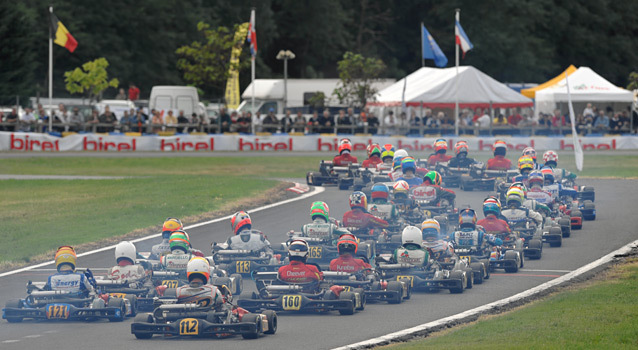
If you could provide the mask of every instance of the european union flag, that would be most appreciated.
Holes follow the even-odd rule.
[[[423,40],[422,47],[422,55],[423,59],[430,59],[434,60],[436,66],[441,68],[447,66],[448,60],[434,39],[422,23]]]

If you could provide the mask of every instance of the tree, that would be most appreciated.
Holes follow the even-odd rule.
[[[209,25],[203,22],[199,22],[197,28],[204,36],[204,42],[196,41],[188,46],[183,46],[175,51],[180,57],[177,61],[177,66],[183,73],[183,79],[188,83],[207,91],[223,91],[224,87],[229,75],[229,69],[232,68],[240,71],[248,67],[251,64],[244,52],[237,63],[231,63],[230,59],[233,46],[238,45],[235,41],[235,33],[240,26],[236,24],[232,30],[223,26],[211,30]],[[245,37],[242,36],[241,41],[245,41]]]
[[[109,81],[106,69],[109,65],[108,61],[104,57],[84,63],[81,68],[79,67],[72,71],[65,72],[64,74],[67,91],[73,94],[78,93],[87,95],[91,101],[95,101],[101,93],[109,87],[117,88],[120,85],[118,79],[114,78]]]
[[[2,45],[0,45],[0,55],[2,59],[0,66],[0,100],[2,104],[15,101],[15,96],[27,96],[34,92],[34,71],[37,66],[36,56],[33,50],[36,36],[34,32],[35,22],[33,16],[33,10],[21,2],[9,2],[0,2],[0,37],[2,37]]]
[[[627,85],[627,89],[630,90],[638,90],[638,72],[631,72],[628,77],[628,80],[629,84]]]
[[[350,52],[346,52],[342,60],[338,62],[338,70],[340,81],[333,93],[342,104],[344,103],[351,106],[363,107],[369,99],[373,97],[377,91],[372,85],[373,82],[377,81],[385,70],[386,66],[381,59],[373,58],[367,58],[361,55]]]

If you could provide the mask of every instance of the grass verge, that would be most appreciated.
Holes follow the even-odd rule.
[[[395,350],[430,349],[493,349],[497,348],[518,349],[578,349],[585,348],[608,349],[634,349],[638,347],[638,273],[638,259],[634,258],[626,263],[609,269],[591,281],[576,285],[542,300],[500,316],[483,316],[477,321],[471,324],[435,334],[426,339],[383,348]]]

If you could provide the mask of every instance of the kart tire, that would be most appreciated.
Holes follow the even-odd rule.
[[[233,282],[235,288],[233,294],[238,296],[242,293],[243,289],[243,278],[241,274],[231,274],[231,279]]]
[[[233,285],[231,284],[233,284],[230,278],[226,277],[216,277],[218,278],[214,278],[211,280],[211,284],[218,286],[220,286],[225,285],[228,289],[228,290],[232,291]]]
[[[133,323],[154,323],[154,321],[153,317],[151,313],[143,313],[136,315],[133,321]],[[137,340],[138,339],[148,339],[152,338],[153,334],[141,333],[133,333]]]
[[[590,199],[593,203],[595,200],[595,192],[594,187],[589,186],[585,186],[584,188],[583,186],[581,197]]]
[[[541,259],[542,253],[542,245],[543,245],[542,241],[541,241],[537,239],[533,239],[529,241],[528,248],[533,249],[538,249],[539,252],[538,255],[536,255],[528,257],[529,259],[533,259],[536,260]]]
[[[472,289],[474,284],[474,274],[472,269],[468,269],[464,270],[466,271],[467,282],[466,289]]]
[[[120,298],[113,298],[109,299],[108,307],[112,307],[119,308],[120,310],[120,316],[109,317],[109,321],[112,322],[121,322],[124,320],[126,309],[126,307],[124,299]]]
[[[352,307],[348,309],[340,309],[339,312],[342,315],[352,315],[355,313],[356,307],[356,298],[353,292],[341,292],[339,296],[339,300],[351,300],[352,302]]]
[[[356,308],[356,310],[361,311],[365,309],[366,304],[367,300],[366,302],[365,292],[363,288],[356,288],[352,290],[354,293],[358,293],[360,297],[361,301],[361,306]]]
[[[485,268],[483,264],[481,263],[471,263],[470,266],[471,267],[473,272],[476,271],[478,276],[481,276],[479,277],[474,279],[473,282],[475,284],[482,284],[484,280],[485,272]]]
[[[571,233],[571,223],[570,219],[566,218],[563,218],[558,221],[562,231],[562,237],[566,238],[570,237]]]
[[[387,291],[394,291],[398,292],[398,297],[388,299],[388,303],[391,304],[398,304],[402,303],[403,299],[403,284],[400,283],[402,282],[396,281],[389,281],[386,288]]]
[[[242,323],[252,323],[256,324],[256,328],[254,331],[246,332],[242,333],[242,337],[245,339],[257,339],[262,332],[262,326],[261,317],[259,314],[247,313],[249,314],[245,314],[242,318]]]
[[[350,186],[349,186],[348,182],[344,181],[341,179],[339,179],[338,182],[338,188],[341,190],[348,190]]]
[[[517,260],[520,259],[520,257],[517,259],[517,252],[512,250],[508,250],[510,251],[506,251],[504,256],[504,260],[513,260],[517,263],[512,267],[509,266],[504,268],[505,272],[510,273],[514,273],[518,272],[520,262]]]
[[[460,270],[456,270],[451,272],[450,273],[449,279],[460,279],[461,281],[461,287],[459,288],[451,288],[449,289],[450,293],[455,294],[459,294],[463,293],[464,290],[467,285],[467,278],[464,273],[465,272]]]
[[[581,219],[581,225],[577,225],[571,227],[574,229],[582,229],[582,225],[583,215],[581,211],[579,210],[574,210],[571,212],[571,216],[574,217],[580,217]]]
[[[261,313],[266,316],[268,323],[268,330],[264,331],[264,334],[275,334],[277,330],[278,326],[278,318],[276,312],[273,310],[266,310]]]
[[[551,227],[549,230],[549,234],[556,235],[560,236],[559,237],[558,241],[550,242],[550,247],[561,247],[562,245],[562,229],[558,227]]]
[[[135,295],[127,295],[126,294],[125,299],[128,299],[131,307],[131,312],[130,316],[133,317],[137,315],[137,296]]]
[[[7,301],[5,305],[6,308],[23,308],[23,305],[22,300],[18,299],[14,299]],[[23,317],[7,317],[6,320],[10,323],[19,323],[23,321]]]

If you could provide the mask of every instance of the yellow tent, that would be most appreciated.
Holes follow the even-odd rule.
[[[532,88],[526,89],[521,90],[521,94],[529,98],[535,98],[536,91],[544,89],[552,86],[556,84],[565,78],[565,74],[570,75],[578,69],[574,65],[570,65],[566,70],[556,77],[544,83]]]

